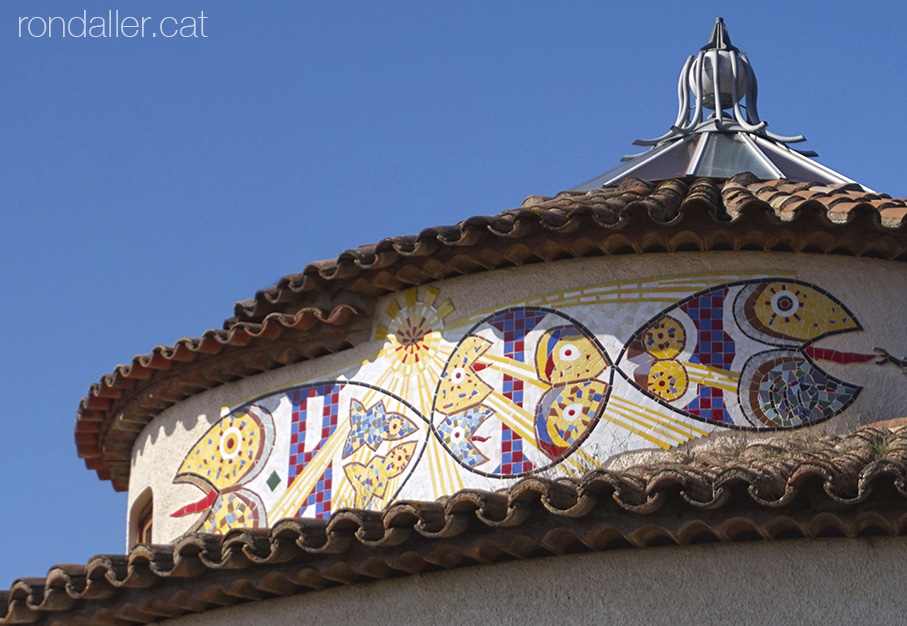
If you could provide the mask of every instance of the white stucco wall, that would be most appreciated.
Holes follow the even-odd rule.
[[[445,321],[481,318],[482,313],[525,301],[533,296],[588,286],[684,275],[725,274],[729,281],[753,275],[783,275],[824,288],[851,309],[864,330],[822,338],[816,347],[865,353],[878,346],[902,357],[907,355],[907,326],[903,322],[903,311],[907,309],[907,273],[903,264],[826,255],[712,252],[708,253],[652,254],[561,261],[477,274],[434,283],[439,290],[436,302],[449,301],[454,308]],[[153,490],[155,542],[172,540],[191,528],[198,516],[170,517],[170,513],[203,495],[195,485],[172,483],[187,452],[221,416],[221,406],[235,406],[270,391],[311,380],[324,380],[341,371],[349,372],[375,356],[383,342],[375,341],[348,351],[276,370],[200,393],[164,411],[148,425],[134,443],[129,494],[131,511],[135,497],[149,487]],[[842,365],[824,361],[821,366],[832,375],[864,389],[846,412],[817,427],[845,433],[859,424],[903,416],[907,405],[907,379],[897,368],[870,363]],[[402,295],[391,295],[378,304],[374,330],[391,322],[387,309],[394,301],[402,302]],[[401,497],[425,498],[429,476],[411,479]],[[506,481],[475,477],[472,488],[500,488]],[[615,334],[617,347],[638,322],[634,318]],[[643,442],[630,442],[625,450],[651,447]],[[256,479],[259,489],[270,471],[270,467]],[[284,449],[271,461],[278,468]],[[667,306],[663,303],[648,305],[653,310]],[[278,432],[278,446],[287,446]]]
[[[168,626],[245,626],[249,624],[343,626],[351,624],[456,624],[460,626],[520,626],[561,624],[682,626],[795,624],[800,625],[901,625],[907,612],[907,596],[902,589],[907,575],[907,541],[903,538],[833,539],[650,548],[565,556],[481,566],[311,592],[287,598],[252,603],[168,621]]]

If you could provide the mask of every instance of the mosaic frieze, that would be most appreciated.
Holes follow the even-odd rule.
[[[368,359],[228,407],[189,452],[173,481],[200,487],[203,497],[172,512],[173,517],[195,516],[194,529],[219,533],[238,526],[266,526],[288,516],[326,517],[341,507],[380,509],[397,499],[434,499],[466,487],[494,489],[527,474],[575,476],[620,452],[654,446],[668,449],[722,429],[773,430],[813,426],[844,412],[860,393],[860,386],[836,379],[820,363],[900,362],[886,353],[844,353],[812,344],[830,335],[863,330],[848,308],[834,295],[781,271],[772,275],[699,275],[597,285],[536,296],[456,319],[456,304],[440,298],[438,289],[410,290],[389,305],[377,330],[374,354]]]

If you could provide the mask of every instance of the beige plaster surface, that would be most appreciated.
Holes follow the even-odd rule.
[[[746,252],[714,252],[706,253],[652,254],[568,260],[481,273],[433,283],[440,291],[437,301],[450,300],[455,307],[447,322],[500,308],[529,297],[575,287],[639,279],[717,272],[731,276],[738,272],[794,272],[795,278],[822,287],[844,302],[861,322],[865,330],[820,339],[816,346],[856,352],[871,352],[874,347],[883,347],[898,356],[907,356],[907,330],[903,313],[907,308],[907,267],[902,263],[828,255]],[[236,405],[271,391],[312,380],[329,380],[332,374],[348,366],[357,367],[381,348],[381,342],[374,341],[344,352],[275,370],[200,393],[164,411],[146,427],[136,441],[133,452],[129,494],[130,511],[135,497],[149,486],[153,491],[155,541],[171,541],[191,528],[197,516],[170,518],[169,513],[203,495],[196,486],[172,482],[184,457],[205,431],[221,417],[221,407]],[[868,364],[841,365],[822,361],[822,367],[832,375],[865,388],[858,398],[843,414],[817,427],[837,433],[849,431],[859,424],[903,416],[907,411],[907,377],[897,367]],[[388,322],[387,305],[402,298],[397,294],[380,299],[373,329]],[[635,460],[651,456],[645,449],[629,456]]]
[[[901,625],[907,612],[907,595],[902,591],[907,574],[907,539],[901,538],[798,540],[622,550],[480,566],[310,592],[287,598],[252,603],[167,621],[167,626],[244,626],[254,624],[289,626],[311,622],[324,626],[359,624],[455,624],[459,626],[518,626],[568,624],[584,625],[765,626],[778,624],[815,625]]]

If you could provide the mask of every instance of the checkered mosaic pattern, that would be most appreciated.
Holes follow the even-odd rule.
[[[330,516],[331,509],[333,469],[330,465],[318,480],[314,488],[300,508],[296,516],[302,516],[304,511],[307,516],[313,516],[320,519],[324,519]],[[308,508],[314,506],[313,510]]]
[[[503,334],[504,356],[525,363],[525,337],[548,313],[535,310],[516,310],[506,312],[492,318],[489,323]],[[493,473],[508,475],[525,473],[535,469],[534,464],[523,456],[523,439],[506,425],[501,424],[501,463]],[[523,381],[505,374],[503,378],[502,394],[519,407],[523,407]]]
[[[736,353],[735,341],[724,331],[724,304],[728,291],[727,287],[710,291],[689,301],[680,307],[693,321],[698,331],[697,346],[691,360],[692,362],[723,369],[730,369]]]
[[[729,370],[736,354],[735,341],[724,331],[724,307],[729,288],[720,288],[708,292],[687,302],[680,307],[690,317],[697,329],[696,347],[690,361],[695,363]],[[733,423],[732,419],[725,407],[724,393],[722,389],[700,385],[698,391],[698,396],[685,408],[690,414],[709,421],[724,423]]]
[[[734,423],[725,406],[724,390],[712,387],[700,385],[698,396],[685,408],[689,413],[706,420],[723,423]]]
[[[288,469],[288,481],[290,485],[304,467],[320,449],[337,427],[339,412],[339,395],[344,386],[340,383],[327,383],[306,389],[291,392],[290,397],[292,405],[290,451]],[[316,444],[309,449],[306,448],[307,429],[314,427],[321,430]],[[323,407],[320,415],[312,415],[309,406],[315,398],[323,399]]]

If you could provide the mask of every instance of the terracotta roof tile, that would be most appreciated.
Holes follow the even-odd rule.
[[[500,561],[632,547],[797,538],[903,535],[907,530],[907,425],[892,428],[864,427],[844,437],[801,435],[739,445],[735,441],[706,455],[683,458],[680,452],[664,462],[622,470],[594,469],[578,480],[526,478],[501,493],[466,490],[434,502],[397,502],[384,511],[339,510],[328,520],[287,518],[267,530],[234,530],[224,536],[188,535],[170,545],[139,545],[126,555],[100,555],[83,566],[53,566],[45,578],[16,579],[9,591],[0,591],[0,624],[73,624],[150,623],[160,619],[346,584]]]
[[[395,275],[394,265],[413,270],[412,261],[437,256],[442,268],[430,274],[431,280],[470,271],[481,271],[487,267],[446,265],[450,253],[445,247],[486,249],[490,245],[501,251],[508,243],[497,240],[528,239],[545,229],[550,237],[566,240],[588,232],[589,227],[606,231],[597,233],[597,255],[632,251],[608,246],[608,235],[637,236],[660,225],[667,226],[681,214],[695,207],[706,209],[717,223],[695,224],[704,232],[723,225],[732,236],[744,231],[749,224],[737,222],[742,206],[755,206],[754,217],[761,211],[778,216],[812,199],[827,212],[837,201],[855,202],[850,207],[865,206],[878,212],[881,207],[907,207],[907,202],[864,193],[858,185],[831,186],[783,181],[759,181],[744,173],[722,183],[707,178],[693,181],[667,180],[655,184],[628,178],[616,186],[585,192],[562,192],[553,197],[529,196],[520,209],[510,210],[493,217],[472,217],[455,226],[427,229],[415,237],[387,239],[375,245],[359,247],[355,252],[355,267],[348,264],[351,258],[346,252],[336,260],[310,264],[302,272],[285,277],[273,287],[258,293],[254,299],[236,304],[235,317],[225,321],[225,328],[244,320],[252,321],[285,305],[299,302],[300,294],[315,290],[336,288],[328,282],[359,275],[365,279],[355,287],[375,295],[408,286],[407,280],[381,285],[371,282],[369,274],[380,267],[391,276]],[[893,224],[877,233],[893,235],[886,230],[898,230],[899,246],[904,244],[899,224]],[[673,249],[670,231],[663,232],[662,248]],[[873,253],[866,250],[845,247],[843,251],[857,255]],[[894,256],[882,253],[885,258],[902,258],[905,251],[899,250]],[[847,238],[848,233],[843,230],[833,234]],[[532,246],[537,241],[529,239],[525,244]],[[523,262],[546,260],[542,257]]]
[[[158,411],[200,391],[262,371],[349,347],[367,339],[368,317],[379,295],[441,279],[499,268],[578,257],[655,252],[726,250],[797,251],[865,256],[900,261],[907,261],[907,202],[865,192],[859,185],[828,185],[781,180],[761,181],[747,173],[729,179],[667,180],[654,183],[628,178],[613,186],[585,192],[564,191],[553,197],[529,196],[520,207],[492,216],[475,216],[455,225],[425,229],[417,235],[391,238],[341,253],[336,259],[308,264],[302,272],[282,278],[276,285],[235,306],[234,314],[220,331],[210,330],[199,339],[182,339],[176,346],[155,348],[150,355],[139,356],[93,385],[80,407],[76,427],[77,447],[87,466],[122,490],[127,486],[132,441]]]
[[[905,216],[907,216],[907,207],[901,206],[893,206],[889,207],[887,206],[881,209],[880,213],[883,220],[883,224],[892,224],[904,221]]]

